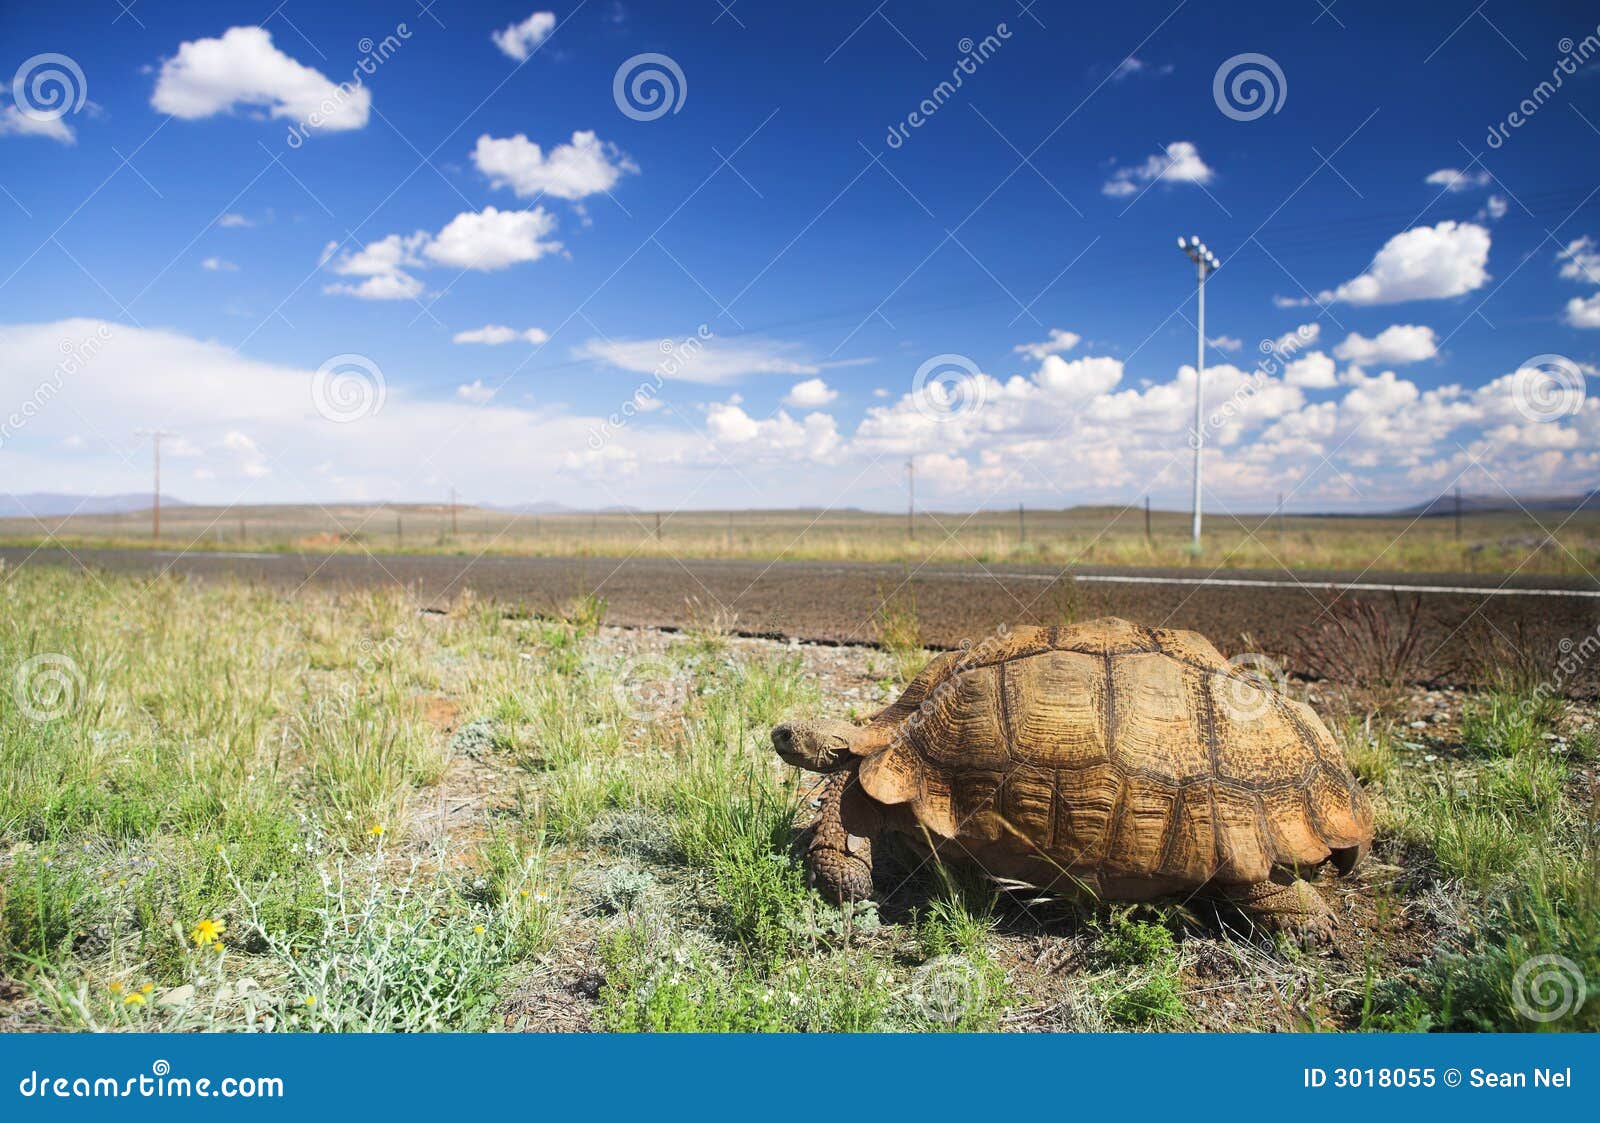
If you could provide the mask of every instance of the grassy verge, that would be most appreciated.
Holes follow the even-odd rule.
[[[845,709],[817,684],[817,654],[731,637],[719,617],[674,637],[604,628],[602,602],[576,602],[562,619],[514,618],[462,596],[448,615],[424,613],[402,593],[301,594],[23,569],[0,585],[0,1027],[401,1030],[544,1026],[545,1011],[582,992],[571,1026],[621,1031],[1288,1028],[1596,1028],[1595,1001],[1562,1010],[1561,971],[1600,981],[1600,899],[1595,852],[1596,741],[1566,708],[1519,684],[1472,699],[1454,722],[1423,734],[1393,711],[1359,712],[1338,728],[1381,814],[1377,862],[1339,900],[1346,945],[1320,956],[1233,930],[1186,906],[1078,907],[997,893],[954,869],[924,868],[881,905],[837,911],[809,891],[793,845],[811,794],[771,753],[766,734],[775,721]],[[879,622],[897,680],[920,665],[915,612],[904,603]],[[883,697],[877,656],[837,652],[826,658],[854,661],[860,700]]]
[[[1467,704],[1459,741],[1431,768],[1422,770],[1393,763],[1417,751],[1401,743],[1366,753],[1366,761],[1387,760],[1376,778],[1384,833],[1415,856],[1415,878],[1445,889],[1457,902],[1459,923],[1437,951],[1407,971],[1373,980],[1363,996],[1361,1023],[1375,1029],[1592,1030],[1600,1027],[1600,1003],[1581,1001],[1584,980],[1600,979],[1600,868],[1593,768],[1597,754],[1593,731],[1572,733],[1565,725],[1565,706],[1543,695],[1495,690]]]

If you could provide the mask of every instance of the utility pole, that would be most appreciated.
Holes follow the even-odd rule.
[[[655,539],[659,542],[662,536],[662,521],[660,512],[656,512],[654,518],[654,525]]]
[[[907,530],[909,539],[915,539],[914,517],[915,505],[915,468],[913,459],[907,459],[906,468],[908,483],[908,501]]]
[[[1456,485],[1454,489],[1454,534],[1456,541],[1460,542],[1461,536],[1461,497],[1460,486]]]
[[[1204,287],[1206,278],[1221,264],[1196,236],[1187,239],[1179,237],[1178,246],[1196,266],[1198,315],[1194,437],[1193,508],[1192,533],[1193,547],[1197,553],[1201,546],[1202,512],[1202,450],[1204,441],[1203,420],[1203,388],[1205,333],[1205,318]]]
[[[152,522],[152,543],[159,543],[160,533],[161,498],[160,489],[160,451],[161,441],[176,434],[158,429],[152,430],[136,430],[136,435],[152,437],[153,444],[153,462],[154,472]]]
[[[1281,555],[1284,551],[1284,544],[1285,532],[1284,519],[1285,515],[1284,508],[1284,494],[1279,491],[1278,496],[1277,511],[1278,535],[1279,551]]]
[[[1018,508],[1019,546],[1026,544],[1025,515],[1024,504],[1019,501]]]
[[[1151,522],[1151,501],[1150,497],[1147,493],[1144,499],[1144,513],[1145,533],[1147,541],[1147,545],[1153,545],[1153,540]]]

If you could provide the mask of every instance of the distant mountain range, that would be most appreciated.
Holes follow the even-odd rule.
[[[43,492],[45,493],[0,494],[0,517],[54,516],[116,514],[147,510],[151,507],[152,499],[150,492],[90,496]],[[162,495],[162,506],[180,507],[189,506],[186,502],[171,496]]]
[[[590,508],[577,508],[551,501],[543,501],[532,503],[504,504],[478,504],[483,509],[519,514],[537,515],[576,514],[603,514],[638,513],[643,509],[630,506],[610,506],[596,509]]]
[[[0,494],[0,518],[55,517],[70,515],[105,515],[148,511],[152,503],[149,492],[86,496],[64,493]],[[1464,514],[1529,511],[1566,514],[1576,511],[1600,511],[1600,490],[1585,495],[1512,497],[1485,495],[1461,495],[1460,508]],[[481,509],[526,515],[559,515],[640,513],[644,509],[630,506],[613,506],[597,509],[577,508],[551,501],[511,504],[480,504]],[[1429,501],[1378,514],[1400,517],[1450,517],[1457,511],[1455,495],[1447,494]],[[174,496],[162,495],[162,507],[187,507],[193,505]],[[356,504],[338,503],[339,506],[395,505],[377,501]],[[1343,512],[1326,517],[1363,517],[1362,512]],[[1079,513],[1103,509],[1088,505],[1071,508]],[[834,513],[860,511],[856,508],[837,508]]]
[[[1461,495],[1460,510],[1465,514],[1526,511],[1535,512],[1570,513],[1576,511],[1600,511],[1600,490],[1585,495],[1553,496],[1533,496],[1514,499],[1503,495]],[[1393,512],[1398,515],[1428,517],[1452,516],[1457,509],[1455,495],[1447,494],[1435,499]]]

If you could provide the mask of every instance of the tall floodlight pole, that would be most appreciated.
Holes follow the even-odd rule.
[[[1205,305],[1204,298],[1206,278],[1221,264],[1197,236],[1186,238],[1178,237],[1178,246],[1196,266],[1198,315],[1194,439],[1192,542],[1195,551],[1200,550],[1202,523],[1202,450],[1204,441],[1203,418],[1203,390],[1205,331]]]

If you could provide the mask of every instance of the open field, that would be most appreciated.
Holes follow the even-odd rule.
[[[1333,947],[1310,951],[1247,929],[1197,903],[1130,907],[998,895],[955,872],[923,867],[879,905],[841,914],[812,895],[789,849],[808,794],[770,752],[766,730],[790,716],[862,715],[882,705],[923,658],[912,608],[879,620],[880,648],[839,648],[731,637],[713,619],[679,634],[607,627],[602,602],[586,597],[547,617],[506,611],[464,589],[431,610],[402,588],[298,591],[220,579],[205,584],[27,565],[5,571],[0,603],[0,1028],[797,1030],[802,1029],[1596,1029],[1600,1002],[1561,1008],[1559,992],[1529,991],[1517,968],[1540,956],[1562,956],[1591,980],[1600,978],[1597,711],[1536,689],[1553,668],[1506,657],[1494,688],[1474,693],[1383,685],[1379,668],[1353,663],[1354,682],[1290,683],[1334,728],[1378,809],[1376,853],[1349,881],[1319,881],[1340,922]]]
[[[1458,539],[1452,518],[1286,516],[1207,514],[1205,554],[1197,559],[1190,550],[1188,513],[1154,512],[1147,537],[1143,509],[1078,508],[1062,511],[1005,511],[918,514],[912,536],[905,517],[856,511],[709,511],[520,515],[471,507],[371,506],[167,507],[162,514],[162,546],[179,550],[331,550],[579,557],[659,557],[888,562],[1215,567],[1583,576],[1600,572],[1600,512],[1467,514]],[[0,545],[143,546],[150,544],[151,520],[148,513],[0,519]]]

